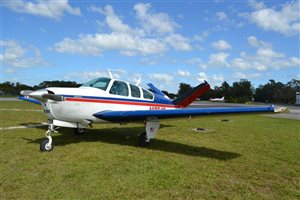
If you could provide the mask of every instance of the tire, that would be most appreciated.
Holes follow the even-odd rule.
[[[48,146],[49,141],[50,140],[47,139],[43,140],[40,144],[40,151],[44,152],[48,152],[52,151],[54,147],[53,142],[50,147],[49,144]]]
[[[76,135],[80,135],[85,134],[86,130],[87,129],[79,128],[74,128],[74,134]]]
[[[150,145],[150,142],[146,141],[146,132],[142,133],[139,135],[139,146],[142,147],[146,147]]]

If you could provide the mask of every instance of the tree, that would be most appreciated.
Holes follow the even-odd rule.
[[[162,90],[163,93],[171,99],[175,99],[176,97],[177,96],[173,93],[169,93],[168,91]]]
[[[295,102],[297,87],[299,90],[299,81],[294,79],[286,84],[284,84],[280,82],[276,82],[275,80],[271,79],[268,84],[262,85],[261,85],[256,89],[255,94],[255,100],[260,102],[279,103],[288,103],[290,104]]]
[[[220,87],[216,87],[215,90],[215,96],[212,97],[215,98],[220,98],[224,96],[226,99],[226,101],[231,102],[232,100],[233,94],[233,90],[231,86],[225,81],[224,81]]]
[[[180,83],[178,93],[177,92],[178,96],[179,96],[183,94],[189,90],[192,89],[191,85],[184,83]]]
[[[73,81],[61,81],[55,80],[57,81],[45,81],[41,82],[38,86],[35,87],[39,88],[52,87],[78,87],[81,85]]]
[[[300,92],[300,80],[293,79],[286,84],[288,86],[289,86],[294,89],[298,92]]]
[[[233,95],[233,102],[244,103],[251,100],[253,96],[253,90],[254,90],[251,84],[251,82],[245,79],[241,79],[240,82],[234,82],[232,87]]]
[[[7,82],[9,81],[2,83],[0,85],[0,90],[6,95],[17,95],[17,90],[15,88],[15,84],[11,82]]]

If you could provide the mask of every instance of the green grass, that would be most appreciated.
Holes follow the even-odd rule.
[[[44,139],[45,127],[40,128],[5,130],[0,131],[1,175],[1,199],[300,199],[300,126],[299,121],[264,117],[259,115],[229,115],[225,116],[210,116],[188,120],[184,119],[166,121],[162,121],[157,138],[152,140],[149,148],[141,148],[137,146],[138,134],[143,131],[143,125],[137,124],[120,125],[116,124],[98,124],[86,134],[79,136],[74,136],[72,130],[63,128],[53,135],[55,147],[52,153],[40,153],[39,148],[39,142]],[[42,112],[18,111],[11,111],[1,110],[1,127],[18,126],[30,123],[46,122],[46,119]],[[39,106],[22,102],[2,102],[1,109],[16,108],[37,110]],[[209,132],[202,133],[193,131],[197,127],[208,128]],[[221,119],[229,119],[229,122],[220,122]]]

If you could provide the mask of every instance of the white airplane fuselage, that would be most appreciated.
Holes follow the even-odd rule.
[[[87,125],[91,123],[101,123],[108,122],[92,115],[102,111],[119,111],[142,110],[158,110],[175,109],[176,107],[171,100],[161,97],[147,90],[152,96],[152,99],[142,97],[145,90],[138,86],[140,93],[140,97],[132,97],[131,91],[129,88],[128,96],[123,96],[114,94],[110,94],[110,89],[114,80],[112,80],[105,91],[97,88],[91,87],[68,88],[54,87],[50,87],[30,93],[30,96],[40,100],[40,101],[48,120],[53,120],[54,125],[57,126],[75,128],[86,128]],[[49,92],[64,97],[63,101],[57,101],[49,99],[45,99],[41,97],[44,93]]]
[[[221,98],[215,98],[209,99],[209,101],[214,102],[224,102],[225,101],[225,97],[224,96]]]

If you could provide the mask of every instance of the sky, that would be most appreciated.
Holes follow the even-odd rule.
[[[150,82],[162,89],[177,93],[179,83],[183,82],[195,86],[205,80],[213,86],[218,86],[225,81],[231,84],[242,79],[248,79],[256,88],[261,84],[265,84],[271,79],[285,83],[293,79],[300,79],[300,57],[299,53],[300,25],[300,1],[269,1],[247,0],[224,1],[220,0],[210,1],[163,1],[101,1],[89,0],[85,1],[49,0],[30,1],[20,0],[1,0],[1,81],[19,82],[30,85],[35,85],[45,80],[62,80],[83,83],[91,79],[104,76],[109,76],[108,70],[112,71],[113,77],[135,83],[141,78],[142,86]]]

